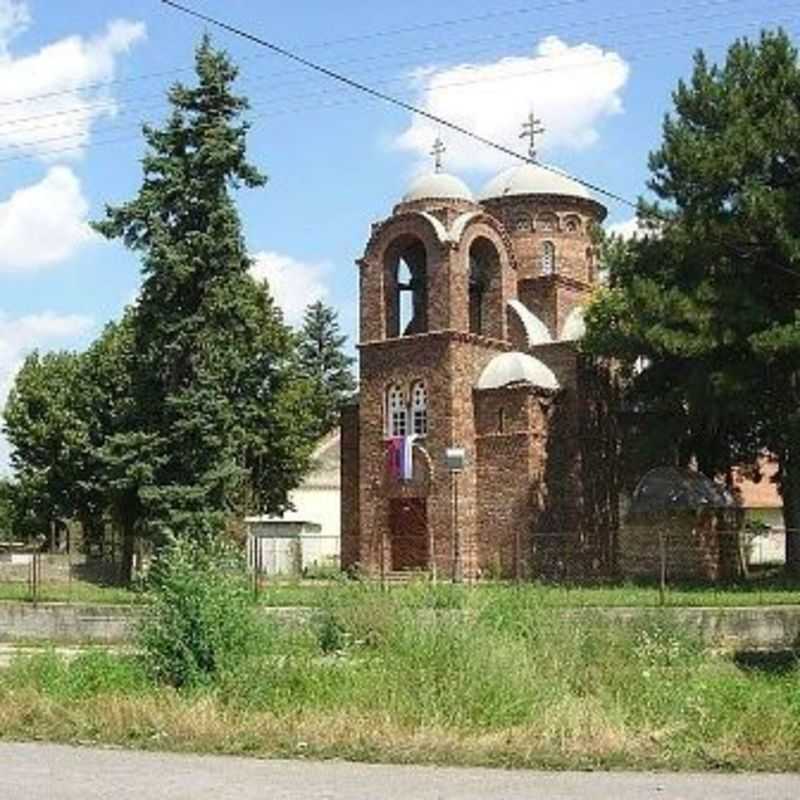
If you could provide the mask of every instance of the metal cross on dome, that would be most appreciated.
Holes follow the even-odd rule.
[[[442,172],[442,157],[446,150],[447,149],[440,137],[438,135],[430,153],[434,158],[434,166],[436,174]]]
[[[528,154],[531,161],[535,161],[537,153],[536,150],[536,136],[545,132],[545,128],[543,127],[540,119],[536,118],[535,114],[531,111],[526,122],[522,125],[522,132],[519,138],[522,139],[529,138],[529,143]]]

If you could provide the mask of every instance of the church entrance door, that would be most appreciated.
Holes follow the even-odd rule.
[[[390,500],[391,569],[395,571],[412,570],[422,570],[428,568],[429,545],[427,515],[427,503],[425,498],[395,498]]]

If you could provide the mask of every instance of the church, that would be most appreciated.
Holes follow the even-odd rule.
[[[608,212],[581,183],[537,161],[534,146],[539,122],[531,117],[525,128],[530,139],[530,161],[510,167],[489,181],[477,197],[461,179],[442,171],[443,143],[434,145],[435,170],[414,180],[388,217],[375,223],[358,264],[360,304],[358,401],[343,411],[341,439],[341,566],[372,576],[417,570],[465,581],[482,577],[531,579],[535,577],[584,578],[609,574],[614,569],[618,512],[612,384],[606,367],[580,352],[584,311],[598,283],[593,233]]]

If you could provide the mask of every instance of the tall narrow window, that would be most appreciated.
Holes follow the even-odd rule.
[[[393,271],[389,284],[391,288],[390,296],[387,296],[387,336],[393,337],[417,334],[426,332],[428,328],[426,251],[421,241],[409,237],[400,239],[389,251],[390,265],[389,269]]]
[[[471,254],[470,259],[469,288],[469,318],[470,332],[481,335],[484,331],[484,302],[487,289],[487,271],[483,261],[478,254]]]
[[[424,436],[427,434],[428,421],[427,418],[427,395],[425,386],[423,382],[418,382],[413,385],[411,399],[412,425],[412,432],[417,435]]]
[[[542,275],[549,275],[554,273],[555,269],[555,247],[552,241],[544,241],[541,246],[540,265]]]
[[[408,431],[408,416],[405,398],[401,389],[399,386],[393,386],[389,388],[387,395],[387,433],[390,437],[405,436]]]

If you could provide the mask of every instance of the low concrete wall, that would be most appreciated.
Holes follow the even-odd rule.
[[[788,605],[782,606],[732,607],[628,608],[606,608],[570,610],[570,614],[593,614],[622,624],[645,619],[666,620],[687,628],[712,647],[727,650],[786,650],[800,647],[800,606]]]
[[[115,643],[127,641],[131,638],[133,624],[137,616],[137,609],[131,606],[111,605],[83,605],[60,603],[22,603],[0,602],[0,641],[38,640],[65,643]]]
[[[645,619],[673,621],[695,632],[712,647],[730,650],[782,650],[800,647],[800,606],[720,607],[647,609],[637,608],[553,609],[553,613],[561,613],[579,617],[594,616],[622,623]],[[38,640],[65,643],[118,643],[130,640],[139,611],[135,607],[111,605],[34,604],[9,602],[0,604],[0,641]],[[292,608],[265,608],[263,613],[287,624],[306,624],[314,614],[314,608],[296,607]]]

